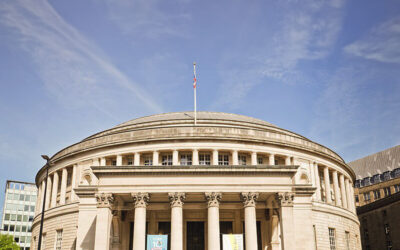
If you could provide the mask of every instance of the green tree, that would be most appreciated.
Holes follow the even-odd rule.
[[[0,250],[19,250],[20,248],[16,243],[14,240],[13,236],[5,234],[0,234]]]

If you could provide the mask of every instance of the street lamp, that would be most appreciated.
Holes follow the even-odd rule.
[[[46,155],[41,155],[41,156],[45,161],[46,159],[46,166],[45,164],[46,172],[45,187],[43,196],[42,211],[41,216],[40,229],[39,233],[38,246],[37,250],[41,250],[42,237],[43,229],[44,217],[46,198],[47,188],[48,170],[50,166],[50,158]]]

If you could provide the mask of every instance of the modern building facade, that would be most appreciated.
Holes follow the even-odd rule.
[[[381,249],[400,249],[400,239],[396,236],[400,235],[400,145],[388,149],[365,157],[349,163],[356,173],[357,179],[355,183],[355,197],[358,217],[361,223],[361,232],[362,246],[364,250]]]
[[[7,180],[5,191],[5,199],[3,209],[2,223],[1,227],[2,229],[1,233],[12,235],[17,243],[21,248],[21,250],[29,250],[31,242],[31,230],[35,212],[35,206],[37,199],[37,189],[35,183],[30,183],[17,181]]]
[[[359,222],[355,212],[353,184],[355,180],[355,173],[335,152],[302,136],[283,129],[264,121],[240,115],[214,112],[197,112],[197,125],[194,124],[193,112],[180,112],[156,115],[135,119],[89,137],[60,151],[51,157],[50,176],[45,179],[45,168],[40,169],[36,177],[36,183],[39,188],[38,205],[43,200],[45,183],[47,182],[43,241],[44,249],[124,249],[145,250],[147,234],[167,234],[171,250],[221,250],[221,234],[243,234],[246,250],[271,249],[275,250],[312,249],[361,249],[360,241]],[[39,230],[41,205],[39,205],[33,226],[33,242],[37,244]]]

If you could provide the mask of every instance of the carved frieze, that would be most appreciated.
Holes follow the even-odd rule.
[[[277,193],[276,195],[276,199],[279,205],[282,206],[293,206],[294,195],[295,194],[290,192],[287,192],[283,193]]]
[[[131,195],[133,199],[135,208],[142,207],[146,208],[148,204],[150,197],[149,193],[145,192],[141,193],[141,192],[137,193],[131,193]]]
[[[218,192],[207,192],[206,191],[205,196],[208,202],[208,207],[219,207],[220,200],[222,199],[222,194]]]
[[[110,193],[96,193],[95,195],[97,203],[97,207],[111,207],[114,203],[114,198],[112,194]]]
[[[248,207],[251,206],[255,207],[256,203],[257,198],[258,200],[259,194],[260,193],[252,192],[244,192],[240,194],[242,195],[241,196],[244,204],[244,207]]]
[[[171,207],[182,207],[186,198],[185,193],[181,192],[176,192],[172,193],[168,193],[169,199],[170,199],[170,203]]]

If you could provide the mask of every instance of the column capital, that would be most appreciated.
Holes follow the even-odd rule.
[[[244,207],[248,207],[250,206],[255,207],[256,203],[257,198],[258,200],[259,194],[260,193],[254,192],[242,192],[241,195],[244,205]]]
[[[109,193],[96,193],[95,195],[97,203],[97,207],[102,207],[104,208],[111,207],[114,203],[115,198],[114,200],[113,194]]]
[[[279,205],[279,206],[283,207],[288,206],[293,206],[294,193],[288,192],[284,192],[286,193],[277,193],[276,195],[276,199]]]
[[[207,192],[206,191],[205,196],[208,202],[208,207],[219,207],[220,200],[222,199],[222,193],[218,192]]]
[[[141,207],[146,208],[148,204],[150,197],[149,193],[145,192],[143,193],[140,192],[136,193],[131,193],[131,195],[133,199],[135,208]]]
[[[171,207],[182,207],[186,198],[185,193],[181,192],[176,192],[172,193],[168,193],[169,199],[170,199],[170,203]]]

